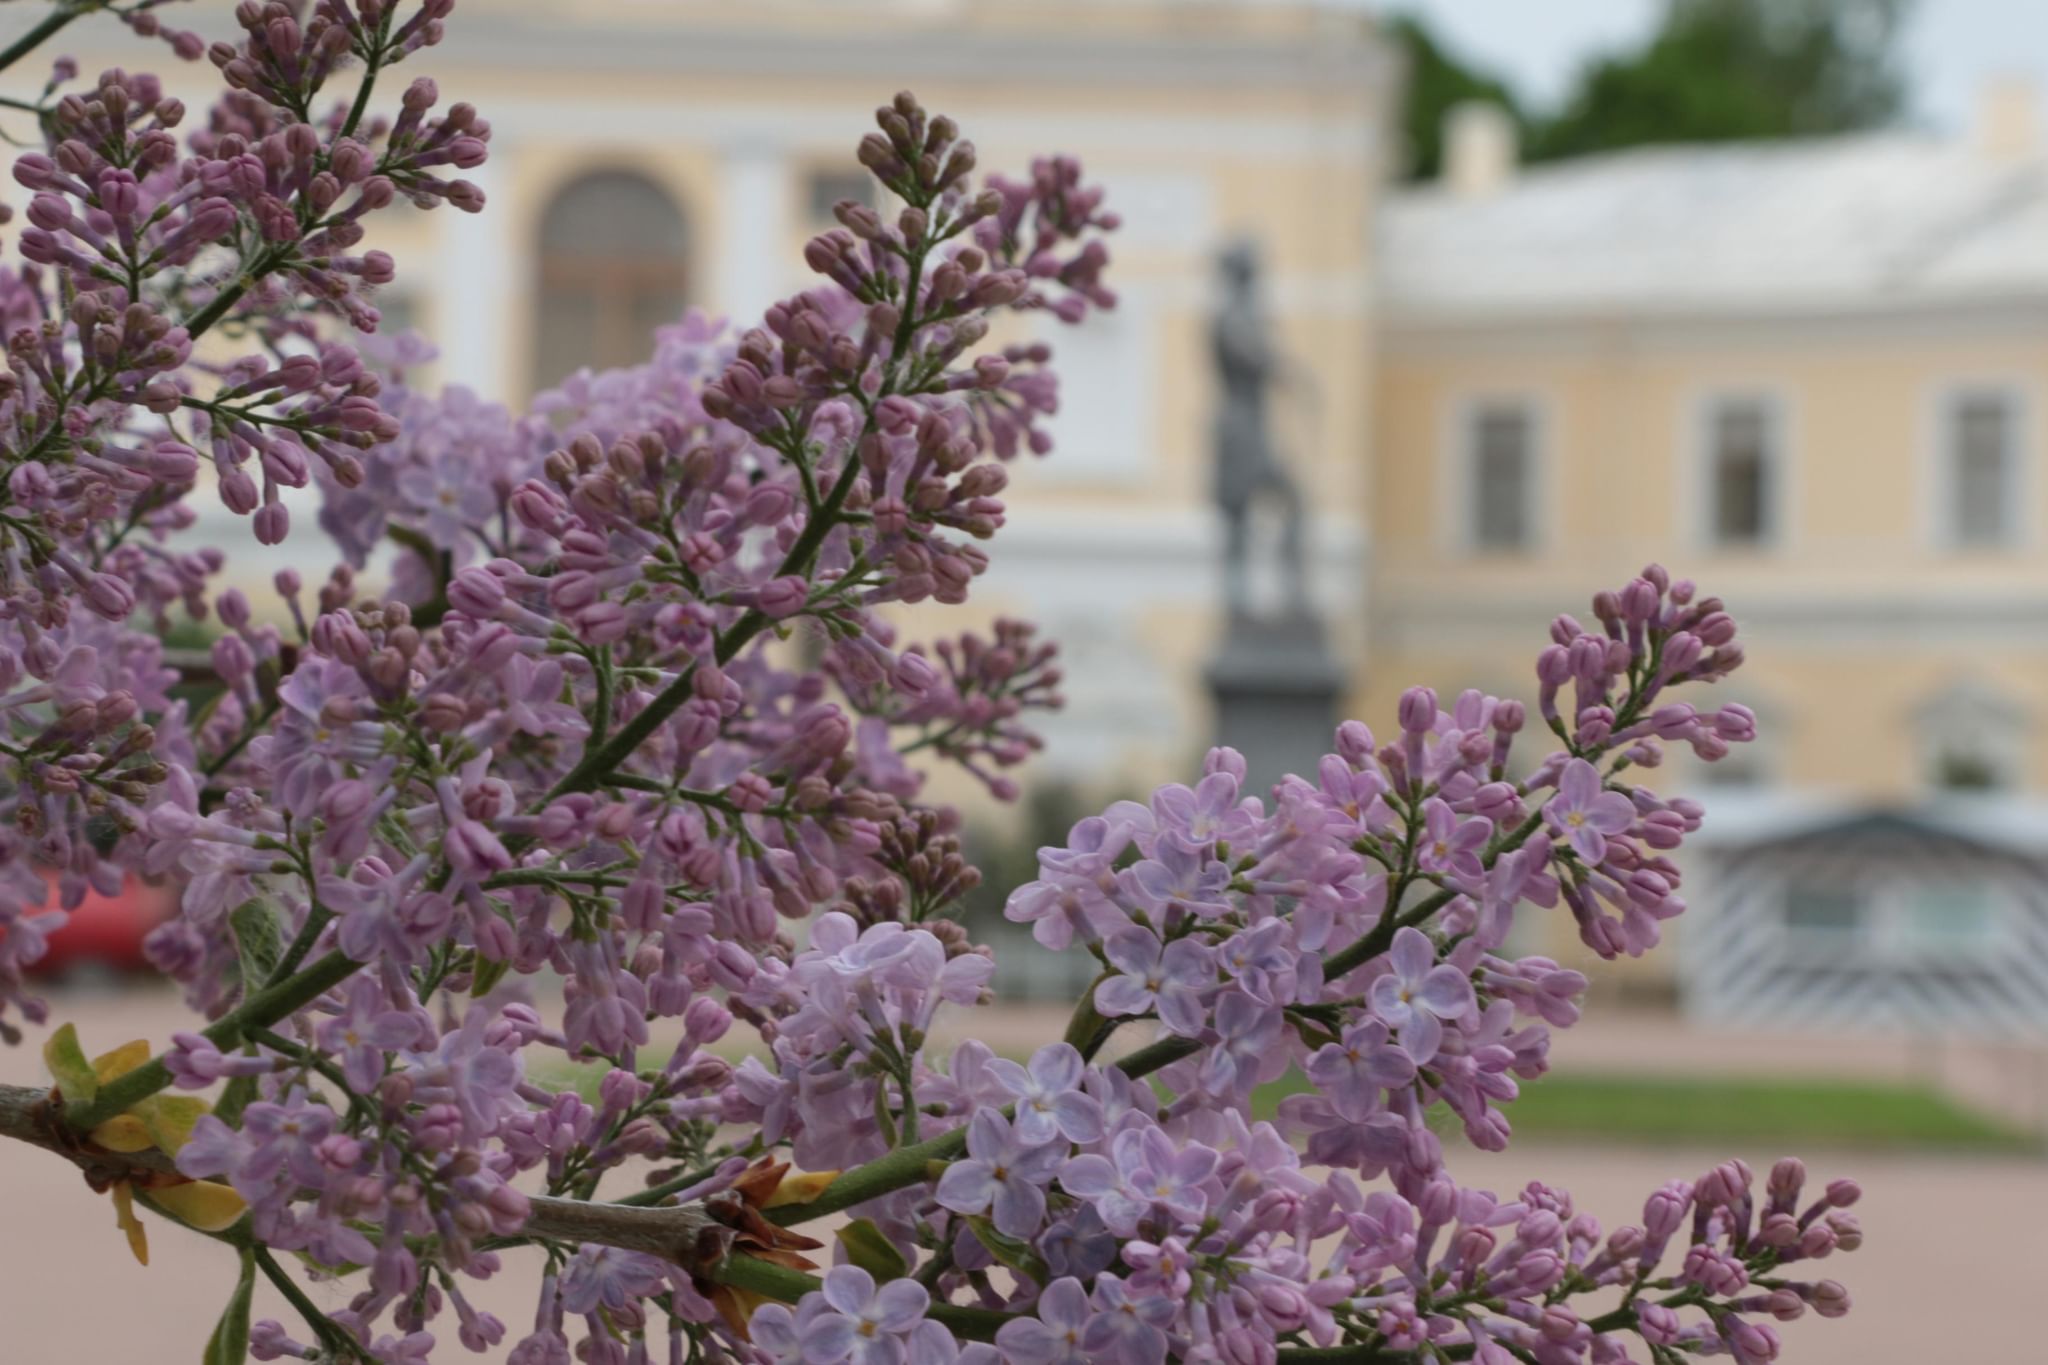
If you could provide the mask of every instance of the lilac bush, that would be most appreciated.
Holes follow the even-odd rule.
[[[1850,1181],[1811,1191],[1796,1160],[1757,1181],[1740,1161],[1651,1193],[1640,1222],[1608,1230],[1547,1184],[1502,1196],[1456,1183],[1446,1144],[1506,1145],[1512,1102],[1579,1011],[1580,973],[1506,948],[1517,916],[1569,913],[1600,955],[1646,952],[1682,905],[1674,853],[1702,812],[1630,781],[1676,742],[1711,760],[1755,732],[1747,710],[1679,699],[1742,662],[1723,604],[1656,567],[1553,624],[1537,662],[1539,727],[1516,701],[1410,690],[1386,741],[1350,721],[1316,772],[1248,791],[1239,754],[1212,750],[1198,779],[1083,819],[1006,906],[1044,944],[1099,964],[1063,1036],[1016,1060],[972,1041],[935,1056],[936,1015],[988,1005],[993,962],[956,918],[978,877],[919,765],[956,764],[1005,797],[1060,684],[1054,651],[1019,622],[924,645],[900,637],[894,604],[965,601],[1004,519],[1005,460],[1048,451],[1049,348],[988,343],[1003,314],[1107,309],[1104,200],[1064,158],[985,180],[955,124],[898,95],[857,149],[893,209],[848,202],[804,254],[820,280],[737,332],[694,316],[661,333],[645,366],[571,378],[525,413],[407,385],[426,353],[415,340],[369,340],[391,259],[363,245],[365,217],[398,199],[475,211],[489,124],[418,80],[384,113],[385,72],[440,36],[453,0],[244,1],[238,41],[206,47],[139,0],[119,17],[216,67],[227,90],[198,129],[152,77],[110,71],[86,87],[63,60],[29,110],[48,142],[14,163],[29,218],[0,286],[9,329],[0,381],[0,693],[7,755],[0,840],[0,1007],[44,1025],[23,976],[69,908],[134,876],[177,880],[183,904],[146,946],[198,1015],[191,1029],[89,1058],[68,1024],[44,1041],[55,1088],[0,1087],[0,1131],[76,1163],[145,1255],[143,1211],[234,1246],[242,1267],[204,1358],[406,1362],[499,1350],[521,1365],[717,1360],[867,1365],[1595,1361],[1776,1356],[1774,1320],[1847,1311],[1848,1294],[1811,1264],[1860,1242]],[[280,572],[273,627],[220,575],[222,554],[173,548],[208,496],[274,543],[293,529],[280,490],[313,482],[340,562],[317,588]],[[468,1296],[514,1259],[540,1273],[532,1316],[508,1325]],[[180,689],[160,634],[179,619],[216,624],[204,686]],[[65,4],[4,55],[10,64],[92,5]],[[259,1275],[302,1319],[249,1321]],[[1259,1086],[1293,1075],[1300,1086],[1264,1119]],[[395,546],[388,589],[364,571]],[[1555,744],[1524,760],[1525,728]]]

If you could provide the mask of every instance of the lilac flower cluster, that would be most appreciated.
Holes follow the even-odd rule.
[[[229,88],[204,124],[187,134],[188,110],[152,76],[113,69],[82,85],[74,63],[62,58],[30,108],[48,143],[14,159],[14,181],[28,192],[17,265],[0,267],[5,364],[0,370],[0,693],[9,768],[0,854],[0,1004],[40,1020],[20,973],[89,888],[108,893],[149,856],[136,837],[147,810],[199,771],[210,720],[173,701],[156,631],[130,628],[131,617],[161,626],[176,609],[199,621],[213,613],[207,584],[224,564],[219,550],[173,551],[165,540],[195,519],[187,498],[207,465],[221,501],[273,544],[289,529],[280,490],[323,477],[360,483],[364,453],[399,430],[378,401],[380,382],[330,324],[375,329],[374,291],[394,277],[389,255],[362,247],[367,217],[400,197],[480,209],[481,194],[443,171],[483,160],[490,129],[466,104],[429,117],[439,99],[431,80],[414,81],[394,117],[377,113],[371,98],[380,74],[441,37],[451,0],[241,4],[238,41],[213,44],[161,23],[160,1],[124,7],[123,21],[190,60],[208,54]],[[276,689],[281,677],[276,634],[247,631],[214,651],[232,687]],[[36,34],[51,33],[93,7],[59,5]],[[224,331],[239,339],[226,349],[197,343]],[[40,914],[54,880],[60,909]]]
[[[239,1290],[218,1335],[260,1358],[425,1362],[446,1338],[529,1365],[707,1359],[842,1365],[1423,1359],[1620,1361],[1638,1338],[1660,1365],[1682,1351],[1771,1359],[1775,1319],[1847,1309],[1840,1286],[1785,1269],[1858,1244],[1850,1183],[1806,1199],[1797,1163],[1776,1167],[1760,1195],[1738,1162],[1653,1194],[1642,1223],[1609,1234],[1540,1184],[1509,1200],[1455,1185],[1429,1115],[1441,1104],[1480,1147],[1504,1145],[1519,1084],[1543,1074],[1551,1030],[1577,1020],[1581,975],[1506,947],[1517,915],[1565,904],[1596,951],[1642,953],[1682,905],[1673,853],[1702,812],[1624,781],[1677,740],[1711,760],[1754,734],[1749,712],[1672,699],[1742,660],[1722,604],[1655,568],[1594,603],[1595,630],[1560,617],[1536,668],[1555,753],[1514,765],[1518,703],[1410,691],[1386,743],[1350,722],[1316,773],[1247,791],[1240,755],[1212,751],[1199,780],[1081,821],[1007,913],[1101,969],[1063,1037],[1018,1062],[970,1041],[941,1059],[928,1046],[941,1009],[986,1004],[994,963],[951,914],[975,881],[952,813],[920,803],[926,761],[953,763],[1004,797],[1035,745],[1027,714],[1059,703],[1055,652],[1019,622],[921,647],[898,639],[895,604],[965,601],[1004,522],[1005,459],[1048,449],[1049,347],[984,345],[1007,312],[1109,308],[1103,196],[1064,158],[985,182],[959,129],[902,94],[857,151],[896,209],[848,201],[804,253],[820,280],[739,332],[694,316],[659,334],[647,365],[573,377],[524,414],[404,385],[421,344],[352,347],[393,264],[362,245],[364,217],[398,197],[474,210],[488,125],[415,81],[389,118],[370,113],[381,71],[441,37],[451,0],[244,0],[238,41],[205,49],[227,90],[198,133],[152,78],[117,72],[41,108],[51,145],[16,162],[30,201],[21,270],[0,272],[8,364],[0,374],[0,713],[6,723],[0,872],[0,1001],[39,1023],[20,976],[67,905],[138,875],[181,882],[182,910],[146,946],[208,1022],[100,1078],[58,1046],[31,1140],[125,1175],[118,1194],[227,1238],[292,1298],[306,1325],[254,1322]],[[273,542],[290,530],[279,491],[316,482],[343,562],[317,587],[280,573],[280,627],[209,582],[222,557],[169,549],[205,463],[225,504]],[[205,701],[180,698],[157,633],[176,613],[216,623]],[[544,1270],[530,1329],[477,1309],[464,1291],[516,1255]],[[350,1278],[336,1312],[299,1294],[275,1250]],[[1292,1071],[1306,1083],[1271,1123],[1254,1119],[1253,1090]],[[801,1224],[842,1212],[823,1278]],[[194,342],[227,321],[252,354],[219,358]],[[385,542],[400,552],[388,592],[357,578]],[[144,2],[122,18],[197,56]],[[1581,1317],[1574,1295],[1620,1289],[1620,1307]]]

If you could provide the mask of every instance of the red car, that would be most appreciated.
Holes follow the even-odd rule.
[[[112,971],[141,971],[149,969],[141,948],[144,937],[177,910],[177,888],[171,884],[152,885],[130,875],[115,896],[88,894],[63,927],[48,936],[47,953],[28,970],[38,976],[58,976],[77,965],[90,964]],[[55,876],[51,876],[51,906],[57,904]]]

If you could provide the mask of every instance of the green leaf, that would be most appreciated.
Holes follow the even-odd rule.
[[[262,899],[250,899],[231,912],[229,920],[237,948],[245,998],[261,987],[273,972],[282,954],[283,941],[281,928],[275,911]]]
[[[475,961],[471,994],[473,998],[480,998],[486,995],[505,977],[511,966],[510,960],[495,960],[478,957]]]
[[[899,1138],[897,1126],[888,1099],[888,1087],[886,1078],[877,1080],[874,1095],[873,1111],[876,1122],[886,1146],[893,1149],[898,1145]]]
[[[1045,1284],[1050,1276],[1049,1269],[1027,1244],[998,1231],[986,1215],[968,1216],[967,1221],[975,1236],[998,1262],[1041,1285]]]
[[[257,1266],[253,1251],[245,1247],[241,1253],[241,1269],[235,1288],[205,1349],[201,1365],[242,1365],[247,1358],[253,1290]]]
[[[44,1059],[66,1104],[74,1107],[89,1104],[96,1096],[99,1082],[94,1069],[82,1050],[73,1024],[65,1023],[46,1040],[43,1051]]]
[[[161,1094],[148,1098],[132,1107],[131,1111],[141,1119],[158,1149],[168,1154],[176,1154],[189,1139],[198,1118],[208,1112],[206,1102],[196,1097]]]
[[[849,1262],[867,1271],[879,1282],[902,1278],[910,1272],[908,1262],[898,1248],[886,1237],[871,1219],[860,1218],[837,1230],[835,1235],[846,1249]]]
[[[243,1110],[257,1097],[257,1079],[245,1076],[231,1079],[213,1109],[214,1114],[230,1127],[238,1127]]]

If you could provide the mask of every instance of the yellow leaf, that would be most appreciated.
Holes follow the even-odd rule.
[[[139,1263],[146,1267],[148,1263],[148,1246],[146,1230],[134,1214],[129,1182],[121,1181],[111,1186],[111,1192],[117,1212],[117,1224],[125,1235],[130,1249]]]
[[[97,1093],[97,1078],[84,1056],[78,1042],[74,1025],[66,1022],[45,1041],[44,1057],[65,1103],[69,1105],[83,1105],[89,1103]]]
[[[211,1181],[194,1181],[150,1190],[145,1197],[164,1212],[201,1231],[214,1232],[225,1230],[240,1218],[247,1206],[243,1197],[229,1186]]]
[[[838,1170],[791,1174],[784,1178],[763,1204],[763,1208],[774,1208],[794,1204],[808,1203],[817,1198],[842,1172]]]
[[[104,1083],[133,1070],[149,1060],[152,1054],[150,1047],[146,1040],[137,1039],[93,1059],[92,1066],[98,1082]]]
[[[148,1150],[156,1145],[155,1139],[144,1121],[133,1113],[121,1113],[94,1128],[89,1135],[93,1141],[110,1152],[133,1153]]]
[[[194,1096],[158,1095],[148,1098],[132,1107],[129,1113],[139,1118],[147,1127],[155,1146],[168,1154],[174,1154],[186,1144],[199,1117],[210,1111],[206,1101]]]

